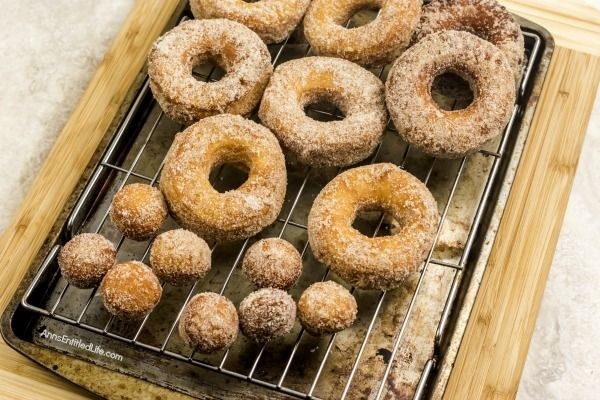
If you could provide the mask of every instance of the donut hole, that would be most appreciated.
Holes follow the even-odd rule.
[[[376,237],[389,236],[393,235],[392,228],[394,220],[392,216],[380,207],[374,206],[366,207],[361,208],[357,211],[353,222],[352,227],[365,236],[371,237],[376,233]],[[383,212],[383,220],[380,227],[379,223],[382,217]]]
[[[452,71],[446,71],[434,77],[431,88],[431,96],[435,102],[442,110],[449,111],[455,111],[465,109],[471,105],[474,99],[474,93],[468,80],[460,74]]]
[[[361,7],[357,10],[353,12],[350,16],[347,21],[347,28],[350,29],[358,28],[369,24],[375,20],[377,16],[380,11],[380,7],[376,5],[367,5]]]
[[[224,193],[230,191],[240,188],[248,179],[248,169],[246,165],[242,163],[230,162],[221,162],[214,165],[210,174],[210,181],[213,188],[220,193]]]
[[[211,55],[205,55],[199,56],[192,60],[192,76],[197,80],[203,82],[212,82],[219,81],[227,73],[224,61],[219,57]]]
[[[309,95],[304,103],[304,111],[307,116],[314,120],[322,122],[329,122],[344,119],[346,115],[341,106],[340,101],[332,95],[328,93],[314,93],[316,94]]]

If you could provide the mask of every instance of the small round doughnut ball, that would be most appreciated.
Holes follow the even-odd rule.
[[[168,214],[167,205],[162,194],[159,189],[146,184],[134,183],[125,186],[114,196],[110,211],[110,219],[114,226],[125,236],[135,240],[142,241],[155,236],[166,219]]]
[[[182,286],[204,278],[210,269],[211,265],[211,251],[208,245],[204,240],[188,230],[182,229],[178,229],[165,232],[159,235],[153,242],[150,252],[150,261],[152,269],[160,279],[175,286]]]
[[[302,262],[300,254],[292,244],[282,239],[276,238],[261,239],[249,248],[244,257],[242,265],[242,270],[246,277],[259,288],[270,287],[284,290],[288,290],[295,285],[302,271]]]
[[[74,237],[64,245],[59,254],[58,261],[62,276],[72,285],[79,288],[85,289],[93,287],[100,283],[105,274],[116,264],[116,251],[114,245],[107,239],[101,235],[90,233],[84,233]]]
[[[239,322],[238,316],[235,307],[231,301],[225,297],[214,293],[206,292],[194,296],[186,306],[179,321],[179,333],[182,339],[191,347],[195,347],[198,352],[203,353],[212,353],[230,347],[237,337]]]
[[[264,343],[281,337],[290,332],[294,325],[296,314],[296,305],[292,297],[286,292],[280,289],[268,288],[263,288],[248,295],[240,304],[239,309],[240,327],[244,335],[258,343]]]
[[[303,292],[298,303],[298,316],[304,328],[310,333],[314,335],[319,335],[335,333],[350,327],[356,319],[357,311],[357,304],[353,295],[346,289],[338,283],[331,281],[313,283]]]
[[[104,304],[108,311],[117,317],[125,319],[138,319],[142,318],[151,312],[158,303],[162,294],[162,288],[158,279],[149,267],[142,263],[137,261],[129,261],[129,262],[118,264],[108,271],[101,284],[101,292]]]

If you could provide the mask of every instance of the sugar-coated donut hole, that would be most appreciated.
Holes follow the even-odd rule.
[[[323,91],[313,91],[304,93],[302,101],[305,113],[309,117],[314,120],[322,122],[327,122],[340,120],[345,118],[347,114],[347,109],[343,104],[340,97],[331,92]]]
[[[220,193],[223,193],[240,188],[248,179],[248,168],[245,164],[241,163],[221,162],[213,166],[210,175],[210,181],[213,188]]]
[[[444,111],[454,111],[466,109],[473,103],[475,96],[473,88],[470,82],[472,80],[464,73],[451,70],[443,70],[433,78],[430,89],[431,96],[435,103]]]

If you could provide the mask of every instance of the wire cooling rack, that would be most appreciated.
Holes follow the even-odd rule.
[[[96,289],[86,291],[71,287],[60,275],[56,260],[62,244],[80,232],[100,232],[116,243],[120,259],[136,259],[147,262],[151,242],[134,242],[121,236],[107,218],[112,195],[128,183],[143,182],[157,186],[166,153],[173,137],[183,127],[168,119],[153,100],[146,80],[67,220],[61,240],[52,248],[23,296],[21,305],[29,311],[159,355],[260,385],[298,398],[351,398],[353,384],[382,318],[390,292],[359,293],[353,288],[349,288],[358,299],[359,309],[364,309],[357,330],[362,336],[345,356],[349,361],[345,374],[333,390],[323,389],[324,379],[331,369],[330,363],[340,341],[346,340],[346,331],[320,339],[318,351],[311,355],[303,343],[308,335],[297,323],[294,331],[273,349],[267,345],[257,348],[244,342],[229,350],[210,356],[200,355],[180,342],[176,330],[183,308],[192,296],[199,291],[211,290],[239,300],[252,289],[239,273],[239,266],[245,251],[257,237],[230,245],[213,246],[213,268],[207,279],[180,290],[163,284],[164,295],[157,309],[142,321],[134,324],[117,320],[103,311]],[[439,319],[431,356],[425,363],[414,389],[414,398],[421,398],[436,369],[436,362],[443,356],[445,339],[451,327],[451,312],[458,302],[464,270],[468,260],[476,255],[476,240],[486,213],[494,206],[493,192],[502,182],[500,166],[507,153],[512,134],[517,130],[533,68],[538,59],[541,39],[536,32],[525,30],[527,61],[511,120],[498,142],[476,154],[450,162],[428,157],[402,143],[392,125],[388,126],[383,143],[365,163],[392,162],[416,175],[428,186],[437,175],[445,177],[445,196],[436,196],[442,218],[435,240],[407,298],[406,307],[389,343],[382,373],[374,379],[371,394],[374,398],[381,398],[402,342],[420,290],[425,283],[426,272],[432,265],[453,271],[453,277]],[[289,165],[289,184],[284,207],[276,223],[259,236],[285,237],[298,247],[304,261],[304,273],[298,286],[292,293],[295,298],[312,282],[338,278],[312,257],[306,236],[306,216],[314,197],[327,181],[342,170],[319,170]],[[489,161],[481,179],[481,189],[472,211],[462,252],[455,258],[438,257],[436,247],[468,165],[472,157],[484,157]],[[274,65],[310,54],[310,48],[297,32],[283,43],[269,47]],[[389,234],[395,227],[383,213],[370,213],[357,222],[357,230],[373,236]],[[211,178],[216,189],[225,190],[244,178],[234,167],[225,165],[214,172]],[[326,121],[343,118],[339,111],[326,105],[312,105],[306,112],[313,118]],[[217,81],[222,73],[217,67],[204,65],[194,69],[198,80]],[[389,66],[373,72],[384,80],[389,70]],[[170,219],[165,229],[177,228],[176,223]]]

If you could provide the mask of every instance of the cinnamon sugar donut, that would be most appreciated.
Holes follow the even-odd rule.
[[[301,256],[297,249],[290,243],[284,239],[276,238],[268,238],[260,240],[252,245],[247,251],[242,262],[242,270],[245,276],[253,283],[260,288],[270,287],[284,290],[288,290],[296,284],[302,272],[302,261]]]
[[[422,182],[393,164],[383,163],[360,167],[348,170],[335,177],[318,195],[310,211],[308,219],[308,236],[311,248],[316,258],[328,266],[341,277],[356,287],[363,289],[391,289],[400,286],[408,276],[420,266],[432,245],[439,219],[436,202],[432,195]],[[395,235],[371,238],[362,234],[352,226],[359,211],[383,210],[401,223],[402,228]]]
[[[286,62],[277,68],[265,92],[259,111],[259,116],[263,124],[270,128],[282,143],[283,147],[292,153],[300,162],[317,167],[330,166],[343,166],[353,164],[368,157],[380,142],[387,122],[383,84],[376,76],[358,65],[345,60],[326,57],[307,57]],[[325,122],[314,120],[305,114],[305,107],[320,101],[332,102],[344,113],[345,119],[338,121]]]
[[[185,21],[158,39],[153,46],[149,55],[148,71],[152,92],[163,110],[174,120],[184,124],[188,124],[211,115],[226,113],[248,115],[258,103],[272,73],[271,59],[267,47],[259,37],[247,27],[239,23],[223,19]],[[218,82],[205,82],[197,80],[192,74],[193,67],[207,60],[213,60],[227,72]]]
[[[524,55],[524,38],[519,25],[508,10],[495,0],[435,0],[424,6],[420,22],[414,36],[413,41],[417,42],[426,36],[432,33],[448,30],[466,31],[492,43],[504,53],[513,70],[516,82],[520,80]]]
[[[245,25],[254,31],[267,43],[278,43],[287,38],[299,23],[310,4],[310,0],[274,0],[251,2],[240,0],[190,0],[190,4],[193,15],[198,19],[209,18],[224,18],[236,21]]]
[[[405,52],[395,63],[390,71],[386,85],[386,101],[393,120],[400,135],[409,143],[424,152],[433,156],[450,158],[459,157],[476,150],[501,133],[511,116],[516,96],[513,72],[503,53],[492,44],[472,34],[461,31],[445,31],[429,35]],[[473,93],[474,100],[467,108],[454,111],[446,111],[440,108],[432,98],[430,93],[434,78],[445,73],[453,73],[467,81]]]
[[[393,60],[408,46],[414,29],[418,23],[421,10],[421,0],[313,0],[304,19],[304,30],[306,38],[317,54],[343,58],[367,66],[383,65]],[[366,8],[380,8],[379,14],[373,21],[363,26],[347,29],[344,25],[355,13]]]
[[[345,288],[341,285],[332,281],[314,283],[303,292],[298,302],[298,316],[302,325],[307,331],[313,335],[319,335],[335,333],[350,327],[354,323],[357,313],[357,305],[356,300],[352,294]]]
[[[161,177],[160,184],[172,214],[182,226],[196,233],[207,241],[227,242],[249,237],[257,233],[265,227],[274,222],[281,209],[285,195],[287,180],[285,160],[277,139],[268,129],[254,122],[235,115],[224,114],[203,119],[177,135],[166,157]],[[216,191],[209,181],[209,175],[214,168],[224,164],[240,164],[248,169],[248,178],[239,188],[222,193]]]

